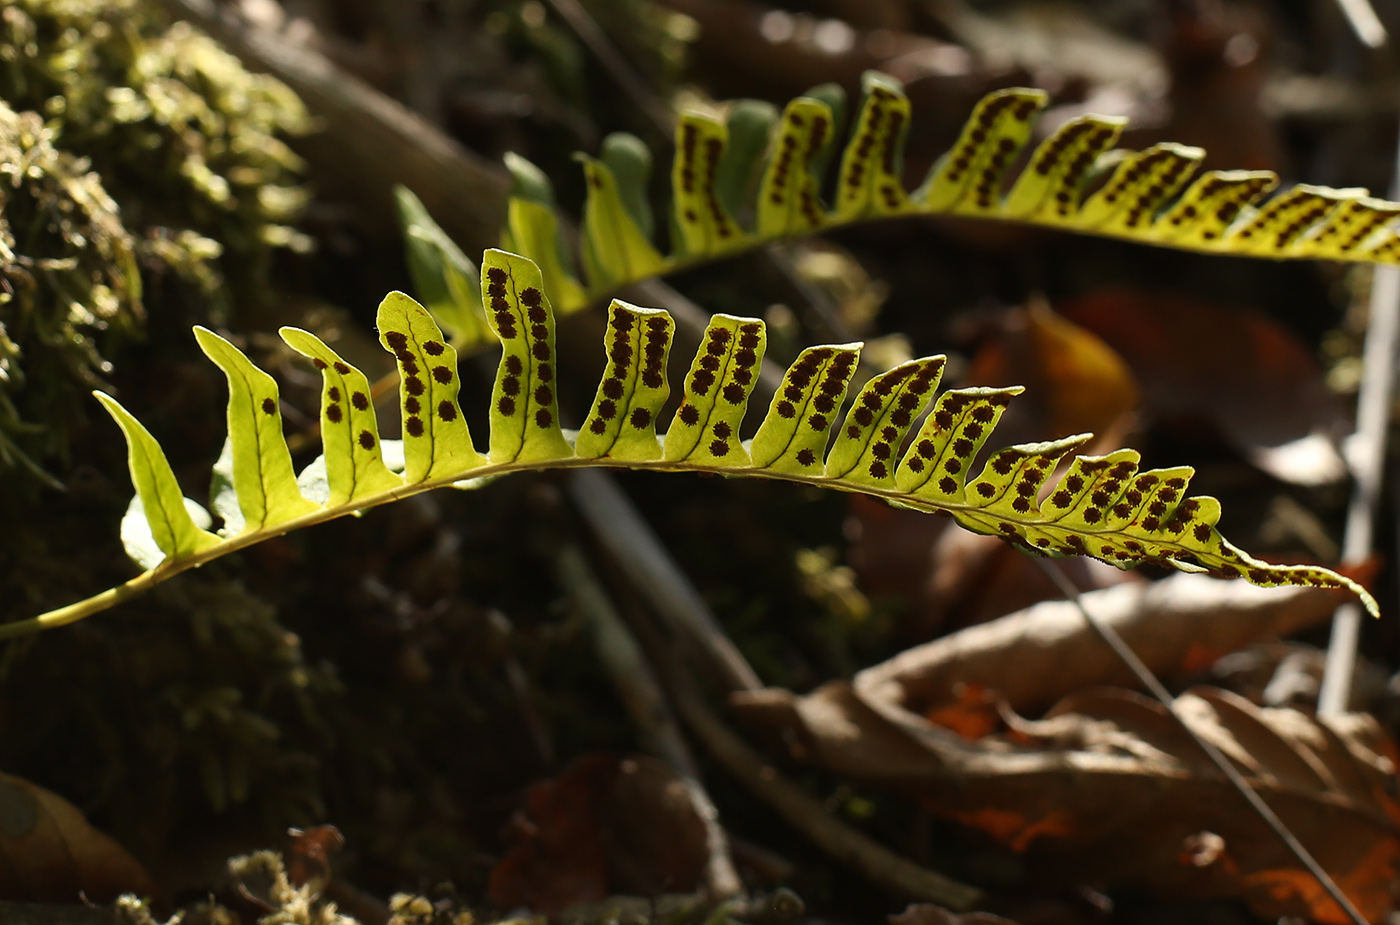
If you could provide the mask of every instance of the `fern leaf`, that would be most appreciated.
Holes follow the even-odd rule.
[[[139,507],[133,506],[132,515],[144,516],[152,540],[166,562],[196,555],[219,544],[219,537],[197,526],[191,514],[190,506],[199,507],[184,497],[164,452],[149,431],[114,398],[102,392],[93,392],[95,396],[122,430],[128,445],[128,464]],[[141,553],[137,562],[149,570],[160,564],[162,560]],[[129,552],[135,544],[132,540],[130,528],[124,523],[123,532]]]
[[[828,146],[833,135],[834,118],[829,105],[814,99],[800,98],[790,103],[785,110],[760,191],[756,210],[758,235],[764,239],[809,233],[822,227],[826,219],[818,198],[819,176],[813,171],[813,162]]]
[[[820,463],[825,457],[836,413],[842,406],[851,378],[854,374],[862,345],[854,343],[836,346],[816,347],[805,349],[785,374],[781,388],[773,397],[769,410],[752,441],[751,454],[754,467],[800,475],[814,475],[820,472]]]
[[[682,400],[665,438],[663,456],[668,461],[712,465],[725,468],[749,465],[749,454],[740,443],[739,430],[766,346],[766,331],[762,321],[720,314],[711,319],[685,381]]]
[[[770,103],[754,100],[740,100],[733,105],[726,122],[728,141],[717,167],[714,188],[721,206],[737,219],[743,220],[763,171],[765,154],[774,125],[778,118],[776,109]]]
[[[400,486],[403,480],[388,469],[383,460],[376,415],[370,397],[370,386],[364,373],[345,362],[338,354],[311,333],[294,327],[284,327],[278,332],[291,348],[309,359],[322,374],[321,427],[326,475],[329,488],[328,507],[338,507],[353,501],[374,496]]]
[[[1123,159],[1104,186],[1087,200],[1079,211],[1077,223],[1083,227],[1104,233],[1128,234],[1150,230],[1154,216],[1163,203],[1183,187],[1204,157],[1203,149],[1170,143],[1163,143]]]
[[[537,264],[553,297],[577,308],[583,307],[590,296],[576,278],[576,269],[566,245],[559,221],[555,213],[556,206],[552,186],[543,172],[523,157],[510,152],[505,155],[503,160],[514,181],[508,204],[507,226],[502,232],[502,247],[513,252],[538,254]],[[488,334],[484,339],[486,343],[495,344],[495,337]]]
[[[604,162],[579,154],[578,158],[584,167],[588,190],[584,211],[585,257],[590,267],[590,284],[612,287],[664,272],[665,261],[632,216],[622,200],[614,173]]]
[[[674,219],[680,238],[681,253],[719,254],[742,245],[745,237],[734,219],[722,203],[717,184],[718,170],[728,144],[729,133],[725,124],[694,113],[686,113],[681,116],[676,129],[676,152],[673,165]]]
[[[1154,222],[1153,228],[1159,232],[1163,240],[1200,246],[1205,246],[1221,238],[1240,214],[1244,206],[1258,199],[1277,185],[1277,177],[1266,171],[1210,171],[1195,181],[1179,200]]]
[[[1358,252],[1363,252],[1367,243],[1376,244],[1371,239],[1373,233],[1390,224],[1400,212],[1400,204],[1388,202],[1370,197],[1364,196],[1344,201],[1328,215],[1319,226],[1298,239],[1298,244],[1312,256],[1345,259]],[[1394,231],[1381,235],[1381,240],[1394,240]]]
[[[96,394],[126,434],[136,498],[122,528],[129,551],[147,571],[122,586],[30,620],[0,626],[0,639],[71,622],[120,602],[181,571],[280,533],[374,507],[418,492],[467,482],[476,487],[508,472],[592,464],[774,478],[879,497],[894,505],[949,515],[966,529],[1003,538],[1026,551],[1053,556],[1088,555],[1123,568],[1149,563],[1271,586],[1294,585],[1349,589],[1375,614],[1377,604],[1359,585],[1324,568],[1265,564],[1231,545],[1219,533],[1220,504],[1213,498],[1187,496],[1192,470],[1186,467],[1139,471],[1139,454],[1127,449],[1096,457],[1073,456],[1089,435],[997,449],[974,477],[973,467],[1019,387],[936,390],[946,361],[940,355],[912,360],[870,379],[837,424],[861,345],[809,347],[794,361],[747,446],[740,432],[767,341],[762,320],[714,315],[684,382],[682,401],[663,439],[655,431],[669,392],[665,370],[674,327],[666,312],[616,302],[610,307],[604,376],[574,450],[560,428],[555,375],[554,319],[539,268],[526,258],[493,249],[482,260],[483,299],[504,351],[491,396],[489,457],[475,450],[457,403],[456,354],[424,308],[400,293],[390,293],[379,309],[380,342],[399,362],[404,430],[402,480],[384,461],[400,444],[381,445],[365,377],[309,332],[284,327],[282,337],[322,372],[323,459],[302,472],[302,484],[323,464],[326,482],[324,508],[297,494],[276,409],[276,385],[227,342],[204,330],[195,332],[204,350],[230,376],[229,439],[220,469],[230,462],[239,518],[220,538],[195,522],[208,514],[184,497],[156,440],[110,396]]]
[[[861,391],[844,422],[825,465],[825,476],[852,484],[885,489],[895,489],[895,458],[912,423],[924,411],[940,380],[946,357],[936,356],[909,361],[871,379]]]
[[[558,293],[564,304],[571,306],[576,310],[583,307],[590,298],[586,290],[566,268],[559,245],[559,222],[554,212],[540,203],[514,197],[508,204],[508,233],[502,237],[506,247],[522,252],[540,255],[538,265],[549,291]],[[483,337],[482,341],[463,341],[469,345],[491,339]]]
[[[490,462],[495,463],[526,463],[538,460],[564,458],[574,455],[561,431],[555,388],[556,367],[553,313],[537,266],[497,250],[487,251],[482,263],[482,286],[489,304],[491,324],[504,349],[491,400]]]
[[[443,230],[433,221],[419,199],[405,187],[399,186],[394,190],[401,224],[404,232],[407,263],[415,289],[433,314],[451,333],[456,341],[469,343],[483,341],[488,336],[480,309],[481,301],[478,270]]]
[[[240,530],[259,530],[292,520],[316,509],[318,505],[302,496],[299,492],[290,454],[283,432],[279,393],[276,381],[257,367],[240,351],[225,339],[202,327],[195,327],[194,332],[200,348],[226,375],[230,387],[227,416],[232,483],[241,516]]]
[[[1049,442],[1008,447],[993,454],[979,475],[966,489],[965,500],[976,506],[979,515],[998,517],[998,529],[1005,518],[1034,521],[1043,519],[1043,512],[1037,498],[1042,485],[1064,455],[1086,443],[1093,435],[1081,434]]]
[[[1049,98],[1040,90],[1017,88],[992,92],[975,106],[958,139],[912,194],[902,184],[902,149],[911,119],[910,102],[896,79],[872,71],[863,77],[863,98],[854,128],[835,159],[842,96],[823,86],[789,103],[776,123],[767,104],[737,103],[727,123],[683,113],[677,130],[670,205],[673,251],[664,256],[652,242],[652,222],[642,194],[650,161],[634,138],[606,140],[601,161],[580,154],[588,184],[580,246],[587,278],[572,276],[547,181],[534,166],[512,154],[506,161],[517,180],[503,237],[504,246],[537,261],[558,311],[568,314],[627,284],[730,254],[740,248],[883,217],[955,215],[1019,222],[1194,251],[1279,259],[1316,259],[1400,263],[1399,205],[1370,197],[1362,190],[1338,190],[1302,185],[1273,195],[1278,177],[1267,171],[1211,171],[1192,180],[1205,153],[1199,148],[1164,142],[1140,152],[1115,150],[1125,120],[1089,114],[1069,121],[1038,145],[1015,176],[1011,175]],[[832,204],[822,203],[823,171],[829,160],[838,162]],[[407,233],[423,235],[420,215]],[[443,287],[426,286],[429,298]],[[478,343],[460,339],[461,350]]]
[[[1049,99],[1043,91],[1011,89],[994,92],[980,101],[964,128],[958,141],[933,172],[921,201],[926,209],[934,211],[944,210],[978,214],[994,213],[999,205],[999,196],[1003,175],[1030,137],[1034,115],[1044,108]],[[1048,161],[1048,153],[1036,167]]]
[[[895,485],[900,491],[949,503],[962,503],[966,500],[965,480],[968,475],[967,464],[979,453],[1010,401],[1022,391],[1019,387],[1006,389],[976,387],[946,392],[939,398],[932,412],[924,422],[895,475]],[[981,501],[993,500],[993,492],[984,490]]]
[[[594,402],[576,441],[576,453],[580,458],[595,459],[606,457],[619,460],[647,461],[661,458],[662,450],[656,435],[656,425],[661,409],[669,395],[666,364],[675,327],[670,315],[662,310],[641,308],[614,299],[609,311],[609,324],[605,339],[607,365]]]
[[[1241,252],[1263,255],[1285,252],[1308,230],[1344,200],[1365,195],[1360,189],[1338,190],[1301,184],[1273,198],[1262,206],[1246,210],[1247,216],[1232,236]]]
[[[611,172],[617,184],[619,198],[643,235],[649,240],[654,236],[655,226],[649,203],[648,187],[650,182],[653,163],[651,151],[642,140],[627,132],[614,132],[604,138],[601,153],[601,159]]]
[[[867,72],[863,79],[864,101],[852,138],[844,153],[838,178],[835,214],[838,219],[851,220],[873,216],[897,214],[908,208],[908,198],[901,181],[903,143],[908,129],[911,107],[896,81],[877,72]]]
[[[450,345],[428,311],[405,294],[393,291],[381,302],[376,320],[381,345],[395,355],[398,365],[404,440],[404,480],[409,484],[452,473],[460,473],[483,465],[487,459],[475,450],[457,399],[459,389],[457,351]]]
[[[1068,221],[1081,196],[1081,190],[1093,167],[1116,144],[1126,119],[1089,115],[1070,120],[1039,146],[1005,200],[1004,211],[1007,217],[1051,224]]]

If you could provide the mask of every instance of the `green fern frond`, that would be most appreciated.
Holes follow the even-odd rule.
[[[1272,586],[1294,585],[1350,589],[1374,615],[1378,606],[1361,586],[1324,568],[1267,564],[1232,546],[1216,530],[1221,505],[1211,497],[1186,497],[1191,468],[1139,471],[1139,454],[1126,448],[1103,456],[1073,456],[1089,435],[996,450],[975,475],[977,458],[1019,387],[938,390],[944,357],[914,359],[870,379],[841,416],[861,344],[808,347],[789,368],[752,440],[742,440],[740,430],[767,341],[762,320],[713,315],[682,386],[682,400],[664,436],[657,433],[659,414],[670,393],[666,366],[675,326],[666,312],[613,301],[608,312],[604,376],[580,432],[563,431],[558,412],[553,310],[539,266],[525,258],[494,249],[484,255],[481,285],[492,328],[504,347],[492,390],[487,454],[476,450],[460,408],[457,354],[427,310],[406,295],[391,292],[378,311],[380,343],[399,363],[403,441],[381,441],[366,376],[308,331],[283,327],[281,337],[320,371],[322,455],[297,476],[285,438],[276,383],[227,340],[196,327],[196,340],[229,379],[228,442],[216,469],[214,508],[225,522],[218,534],[208,531],[209,513],[183,495],[160,444],[112,396],[94,393],[126,435],[136,496],[121,529],[127,551],[146,571],[118,588],[29,620],[0,625],[0,639],[62,625],[117,604],[179,573],[265,539],[436,488],[480,486],[490,477],[518,471],[593,466],[764,477],[872,495],[898,506],[948,515],[970,531],[1002,537],[1025,551],[1052,556],[1090,555],[1124,569],[1150,563]]]
[[[670,253],[662,255],[646,205],[652,156],[633,136],[611,135],[598,160],[580,154],[588,186],[579,243],[585,275],[573,275],[547,179],[523,158],[511,155],[507,163],[516,179],[503,245],[538,262],[560,313],[569,314],[626,285],[768,242],[869,220],[909,215],[960,216],[1024,223],[1181,249],[1276,259],[1318,259],[1382,263],[1400,263],[1400,237],[1392,227],[1400,205],[1372,198],[1364,190],[1299,185],[1269,198],[1279,179],[1270,171],[1212,170],[1192,179],[1205,153],[1199,148],[1163,142],[1138,153],[1115,148],[1125,120],[1090,114],[1067,121],[1032,152],[1017,176],[1010,176],[1049,97],[1041,90],[1019,88],[992,92],[977,104],[952,149],[935,164],[924,183],[911,192],[902,185],[902,151],[911,118],[910,103],[896,79],[871,71],[864,76],[863,100],[843,149],[838,146],[840,98],[825,86],[791,102],[777,119],[766,104],[735,103],[726,122],[691,112],[678,119],[671,173]],[[406,229],[413,260],[416,236],[433,223],[420,206]],[[837,163],[834,203],[823,203],[819,193],[827,163]],[[420,291],[431,301],[444,284],[415,275]],[[457,272],[444,251],[443,274]],[[474,300],[458,305],[456,312],[476,309]],[[478,341],[458,339],[463,350]]]

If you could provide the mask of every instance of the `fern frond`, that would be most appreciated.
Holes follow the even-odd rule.
[[[868,220],[908,215],[959,216],[1023,223],[1180,249],[1261,258],[1400,263],[1400,237],[1392,227],[1400,205],[1369,197],[1365,191],[1299,185],[1269,198],[1279,179],[1270,171],[1212,170],[1193,178],[1205,153],[1199,148],[1165,142],[1136,153],[1115,148],[1125,120],[1092,114],[1069,120],[1035,148],[1016,177],[1011,175],[1049,98],[1042,90],[1011,89],[992,92],[977,104],[952,149],[935,164],[924,183],[911,192],[902,185],[902,150],[911,119],[910,103],[897,80],[869,71],[854,125],[835,158],[840,122],[829,86],[790,102],[779,119],[750,101],[735,103],[726,122],[687,112],[678,121],[671,172],[670,253],[662,255],[644,195],[652,161],[643,143],[631,136],[610,136],[600,161],[580,154],[588,184],[579,244],[585,275],[575,277],[560,241],[552,191],[538,170],[515,154],[507,161],[516,180],[503,245],[538,262],[560,313],[571,313],[630,283],[726,256],[739,249]],[[431,223],[420,206],[406,228],[412,258]],[[838,165],[833,203],[822,203],[823,169],[830,161]],[[445,288],[443,282],[425,282],[414,278],[430,302]],[[449,256],[442,257],[444,275],[458,272]],[[463,350],[478,341],[458,339]]]
[[[977,469],[981,451],[1020,387],[938,390],[944,357],[914,359],[871,378],[842,414],[861,344],[809,347],[788,369],[751,441],[739,434],[767,341],[762,320],[714,315],[682,385],[682,401],[663,436],[656,428],[668,395],[667,360],[675,327],[668,313],[614,301],[609,309],[603,380],[577,437],[560,428],[553,311],[539,266],[526,258],[493,249],[483,259],[481,284],[489,322],[504,348],[491,393],[489,453],[476,450],[459,407],[457,355],[427,310],[400,292],[385,297],[378,315],[380,342],[398,361],[403,443],[381,441],[366,377],[310,332],[283,327],[282,337],[320,371],[322,456],[294,478],[281,418],[276,383],[227,341],[201,328],[195,337],[229,379],[229,442],[219,464],[224,495],[215,499],[226,524],[218,535],[195,522],[209,515],[182,494],[159,443],[113,397],[95,393],[126,435],[136,499],[121,531],[128,550],[147,571],[121,587],[30,620],[0,626],[0,639],[66,623],[106,608],[180,572],[264,539],[439,487],[484,484],[487,477],[525,470],[597,466],[773,478],[879,497],[896,506],[949,515],[964,527],[1046,556],[1092,556],[1122,568],[1151,563],[1269,586],[1293,585],[1350,589],[1376,614],[1376,603],[1359,585],[1324,568],[1267,564],[1230,545],[1215,528],[1222,511],[1213,497],[1187,497],[1191,468],[1139,471],[1139,454],[1126,448],[1103,456],[1074,456],[1089,435],[998,449]]]

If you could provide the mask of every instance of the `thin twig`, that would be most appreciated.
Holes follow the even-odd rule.
[[[1231,784],[1247,801],[1256,812],[1356,925],[1368,925],[1367,920],[1312,855],[1223,753],[1213,744],[1200,735],[1180,713],[1173,697],[1113,627],[1097,619],[1083,603],[1079,590],[1056,563],[1036,556],[1034,560],[1068,600],[1077,607],[1087,622],[1132,671],[1142,685],[1164,706]]]
[[[826,853],[858,870],[875,883],[907,897],[937,902],[954,909],[967,909],[980,900],[982,891],[915,864],[830,815],[822,804],[786,779],[730,730],[708,709],[687,667],[673,650],[677,642],[699,651],[723,675],[728,691],[760,689],[761,682],[647,525],[608,475],[596,470],[579,470],[572,475],[568,491],[604,548],[675,635],[676,642],[664,641],[654,629],[646,639],[650,653],[661,664],[663,683],[681,715],[717,761]]]
[[[884,846],[830,814],[821,802],[801,790],[735,734],[708,708],[682,660],[672,650],[662,665],[666,684],[682,717],[703,743],[711,756],[740,782],[828,855],[856,870],[873,883],[907,898],[935,902],[958,911],[978,905],[983,895],[979,889],[923,867]]]
[[[1382,489],[1397,351],[1400,346],[1400,267],[1376,266],[1373,275],[1363,355],[1363,373],[1357,402],[1356,427],[1347,455],[1353,481],[1341,556],[1343,563],[1356,564],[1370,554],[1373,545],[1374,521]],[[1343,714],[1349,705],[1362,616],[1361,609],[1352,603],[1339,606],[1334,619],[1319,698],[1319,715]],[[1400,194],[1400,140],[1397,140],[1392,197]]]
[[[553,766],[557,760],[557,752],[526,672],[519,660],[512,652],[508,639],[514,631],[514,625],[505,614],[492,608],[487,614],[488,625],[501,642],[505,654],[500,663],[507,683],[515,698],[522,722],[543,765],[547,767]]]
[[[694,644],[721,679],[727,691],[758,690],[763,686],[756,673],[726,634],[697,591],[656,536],[610,476],[596,469],[579,469],[570,475],[569,493],[594,535],[656,612],[684,638]]]
[[[581,551],[573,543],[565,543],[556,554],[556,565],[561,583],[568,592],[576,610],[586,618],[592,628],[600,658],[631,717],[641,729],[647,746],[683,778],[694,809],[705,823],[707,850],[706,880],[709,892],[716,897],[738,896],[743,890],[717,810],[700,781],[696,764],[678,728],[656,677],[636,640],[609,599]]]
[[[698,777],[698,769],[690,750],[681,736],[664,695],[641,649],[611,603],[578,547],[568,542],[556,552],[556,567],[561,585],[569,594],[574,610],[588,621],[593,632],[597,652],[627,711],[641,731],[644,746],[684,776]]]
[[[1337,0],[1337,3],[1349,25],[1359,40],[1369,48],[1376,49],[1385,45],[1388,39],[1387,31],[1368,0]]]

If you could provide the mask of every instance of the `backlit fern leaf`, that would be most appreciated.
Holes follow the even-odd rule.
[[[228,376],[230,435],[224,458],[233,471],[220,483],[238,498],[217,497],[215,507],[229,518],[218,535],[199,526],[208,515],[182,493],[156,439],[111,396],[96,394],[126,435],[137,499],[123,525],[123,541],[145,571],[125,585],[33,619],[0,625],[0,638],[68,623],[116,604],[186,569],[271,537],[425,491],[517,471],[594,465],[774,478],[880,497],[894,505],[949,515],[967,529],[1004,538],[1027,551],[1053,556],[1089,555],[1123,568],[1148,563],[1246,580],[1260,586],[1294,585],[1350,589],[1375,613],[1376,603],[1359,585],[1324,568],[1265,564],[1229,544],[1216,529],[1221,507],[1213,497],[1188,497],[1189,467],[1140,471],[1138,453],[1124,449],[1099,457],[1072,456],[1089,435],[999,449],[978,467],[981,451],[1019,388],[967,388],[937,393],[944,357],[914,359],[872,378],[847,407],[845,400],[861,345],[809,347],[791,364],[751,442],[739,433],[767,342],[762,320],[714,315],[682,385],[682,401],[663,437],[657,434],[658,415],[670,392],[666,377],[673,325],[666,312],[614,302],[610,310],[603,380],[577,438],[560,427],[553,310],[539,267],[524,257],[488,250],[480,284],[493,329],[505,347],[491,393],[489,454],[475,450],[461,413],[456,355],[427,310],[400,292],[385,297],[378,318],[380,342],[399,362],[403,442],[381,441],[365,376],[308,331],[284,327],[282,337],[320,371],[323,455],[293,480],[274,381],[227,341],[200,328],[199,343]]]
[[[1283,259],[1307,258],[1400,264],[1400,237],[1392,227],[1400,205],[1372,198],[1364,192],[1299,185],[1270,197],[1279,179],[1269,171],[1214,170],[1195,176],[1205,152],[1198,148],[1163,142],[1138,153],[1114,149],[1124,120],[1091,114],[1068,121],[1038,145],[1015,176],[1013,171],[1049,98],[1042,90],[1010,89],[993,92],[977,104],[957,140],[915,191],[904,188],[901,153],[911,118],[910,104],[897,80],[873,71],[865,75],[863,101],[838,157],[830,157],[841,129],[828,86],[789,103],[779,120],[756,116],[753,104],[735,103],[727,123],[687,112],[678,120],[672,169],[670,253],[662,254],[646,204],[650,155],[635,137],[611,135],[600,161],[580,155],[589,185],[579,243],[585,275],[573,276],[560,254],[559,220],[542,174],[518,156],[508,158],[516,183],[503,242],[540,264],[559,312],[570,313],[629,283],[724,256],[741,248],[856,222],[903,215],[954,215],[1020,222],[1194,251]],[[407,222],[411,258],[420,261],[431,222],[419,206]],[[821,202],[822,167],[835,165],[834,202]],[[418,283],[430,302],[447,286]],[[769,132],[767,145],[753,143],[754,130]],[[446,256],[442,271],[451,278],[458,270]],[[644,164],[645,169],[621,174],[628,163]],[[762,177],[758,183],[735,182],[734,178]]]

